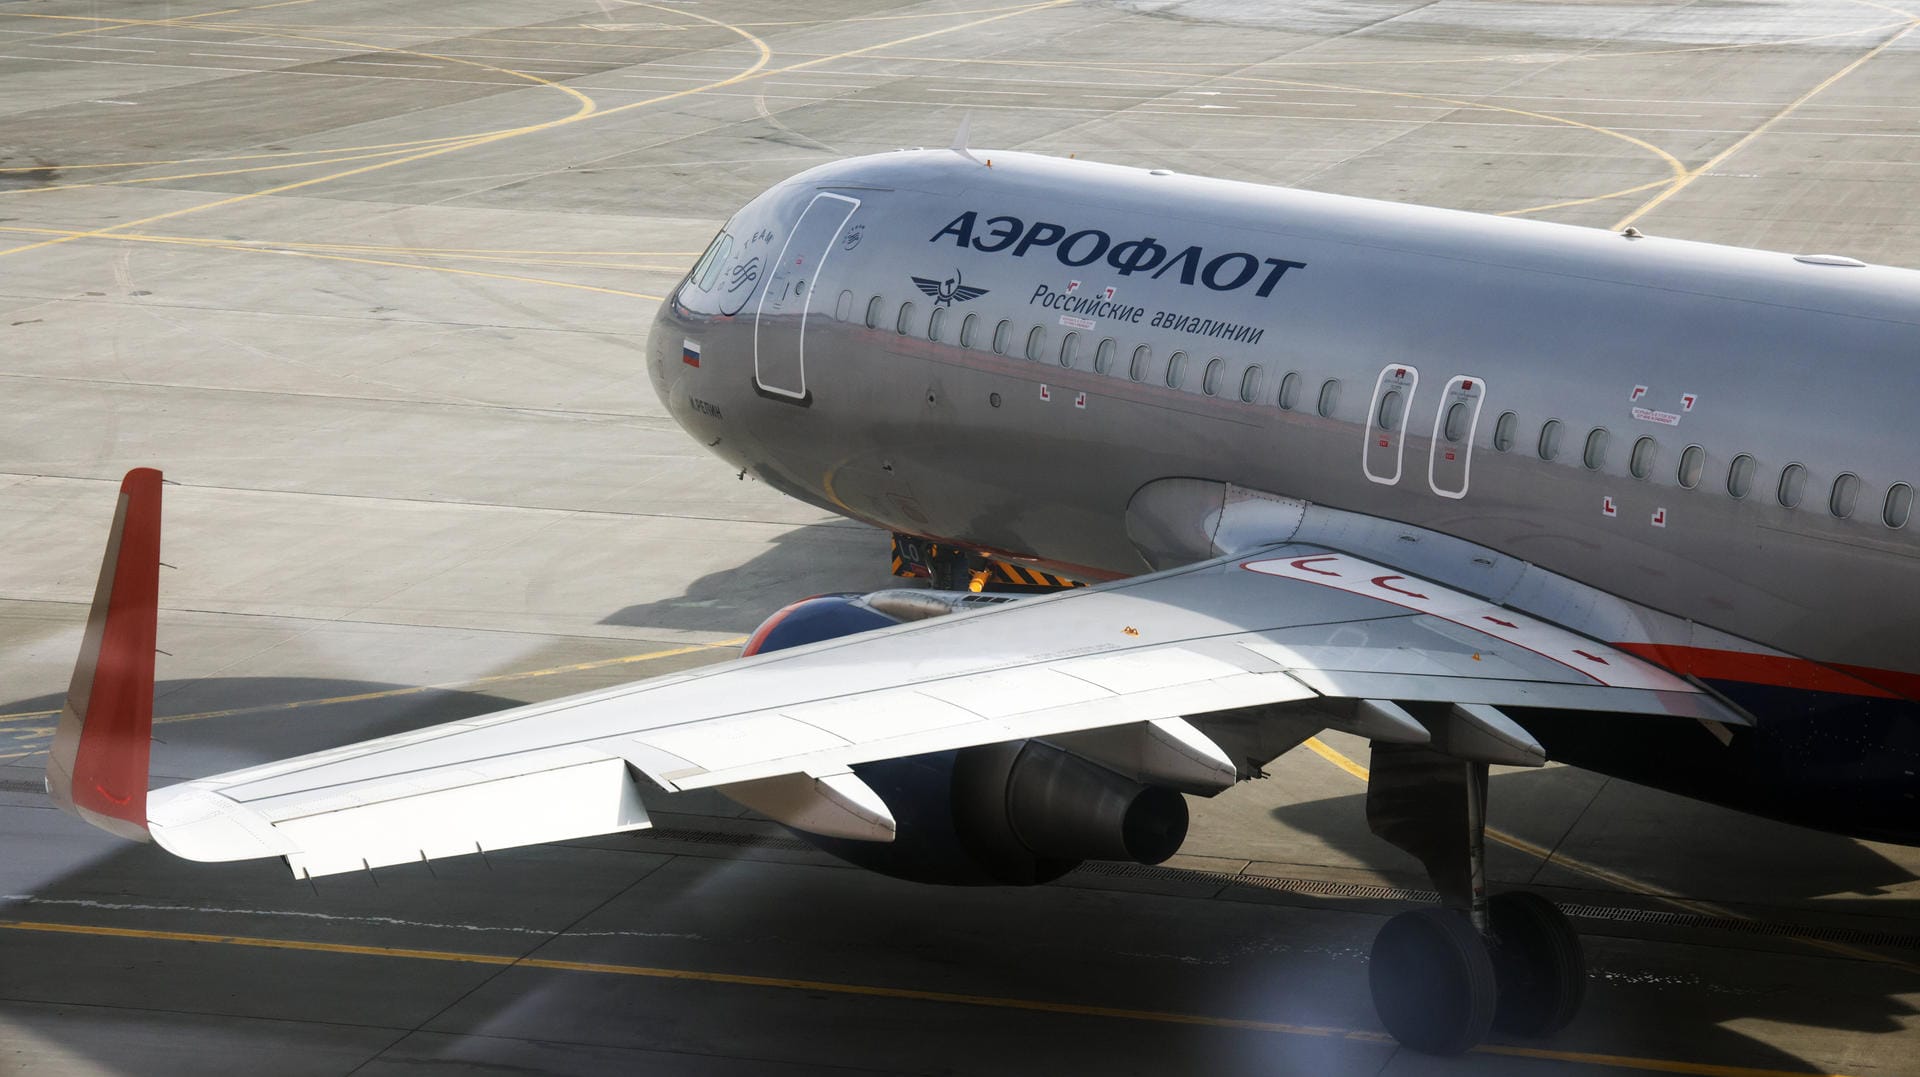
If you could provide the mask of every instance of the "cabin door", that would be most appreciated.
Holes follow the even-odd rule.
[[[814,197],[793,227],[762,292],[755,325],[754,354],[756,384],[766,392],[801,400],[807,395],[805,374],[807,322],[815,315],[831,316],[831,299],[814,300],[825,265],[844,224],[861,205],[857,199],[823,191]]]

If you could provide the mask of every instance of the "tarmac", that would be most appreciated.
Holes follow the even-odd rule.
[[[1398,1049],[1368,1003],[1365,954],[1382,919],[1422,900],[1419,866],[1365,831],[1363,743],[1330,735],[1196,810],[1186,849],[1162,868],[1094,864],[1040,889],[937,889],[844,867],[716,795],[654,798],[656,830],[299,884],[275,861],[201,866],[107,837],[52,809],[40,790],[47,740],[72,667],[120,474],[153,465],[168,474],[154,772],[157,784],[726,658],[764,616],[799,596],[889,586],[887,537],[740,480],[667,419],[640,367],[654,307],[733,209],[781,177],[839,156],[947,142],[966,113],[976,143],[1444,206],[1920,267],[1920,16],[1876,0],[1760,4],[1420,2],[634,2],[630,0],[293,0],[258,4],[0,3],[0,869],[0,1074],[1291,1074],[1920,1074],[1920,851],[1813,834],[1556,766],[1494,778],[1492,878],[1567,902],[1588,949],[1590,1000],[1574,1025],[1548,1042],[1498,1040],[1453,1061]]]

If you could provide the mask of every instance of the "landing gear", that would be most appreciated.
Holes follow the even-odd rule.
[[[1531,1038],[1550,1036],[1570,1023],[1584,999],[1585,967],[1580,940],[1564,914],[1551,902],[1535,893],[1516,891],[1494,895],[1488,902],[1495,939],[1491,954],[1499,987],[1499,999],[1493,1027],[1510,1035]]]
[[[1404,1045],[1432,1054],[1458,1054],[1478,1044],[1492,1030],[1520,1037],[1542,1037],[1561,1030],[1575,1017],[1584,995],[1585,969],[1579,938],[1557,906],[1537,895],[1518,891],[1487,897],[1484,879],[1484,841],[1487,764],[1445,755],[1424,747],[1375,743],[1368,795],[1368,819],[1373,832],[1422,860],[1445,905],[1403,913],[1388,921],[1375,940],[1368,977],[1378,1016],[1389,1032]]]
[[[1377,1014],[1389,1032],[1404,1045],[1430,1054],[1459,1054],[1482,1041],[1494,1023],[1499,998],[1494,964],[1485,940],[1464,915],[1453,909],[1430,907],[1402,913],[1389,920],[1377,936],[1370,956],[1369,979]]]

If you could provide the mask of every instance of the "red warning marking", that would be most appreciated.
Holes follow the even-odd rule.
[[[1067,292],[1070,293],[1076,292],[1081,285],[1082,282],[1078,280],[1070,280],[1067,288]]]
[[[1613,654],[1591,649],[1608,645],[1552,624],[1531,619],[1523,621],[1505,609],[1437,583],[1397,574],[1392,568],[1347,555],[1321,554],[1244,562],[1242,569],[1331,589],[1434,617],[1504,642],[1557,664],[1580,678],[1606,686],[1684,692],[1697,690],[1663,669],[1630,658],[1615,662]],[[1399,582],[1419,583],[1424,595],[1396,586]],[[1318,567],[1329,562],[1342,562],[1339,566]]]
[[[1373,585],[1387,591],[1422,600],[1427,599],[1427,595],[1392,586],[1388,581],[1395,580],[1403,580],[1407,578],[1399,575],[1383,575],[1372,579]]]
[[[1398,379],[1402,379],[1406,377],[1406,370],[1403,368],[1397,368],[1395,371],[1394,377]]]
[[[1043,384],[1039,386],[1039,399],[1044,402],[1050,400],[1050,390],[1049,386]]]
[[[1444,455],[1444,459],[1449,462],[1456,460],[1456,453],[1450,449]]]
[[[1461,387],[1461,391],[1472,391],[1474,387],[1474,383],[1471,379],[1462,380]]]
[[[1608,517],[1613,517],[1617,516],[1617,509],[1613,500],[1609,495],[1603,498],[1603,505],[1602,510],[1604,515]]]
[[[1660,507],[1654,512],[1651,519],[1652,526],[1659,527],[1666,527],[1666,516],[1664,507]]]
[[[1696,394],[1687,393],[1682,395],[1683,411],[1690,412],[1698,400]]]
[[[1076,396],[1074,403],[1075,408],[1080,409],[1085,409],[1087,405],[1087,397],[1085,392],[1079,392]]]
[[[1634,386],[1630,395],[1630,401],[1637,401],[1647,394],[1649,386],[1643,385]]]
[[[1386,438],[1380,438],[1378,442],[1379,447],[1386,448],[1390,446],[1390,441]]]

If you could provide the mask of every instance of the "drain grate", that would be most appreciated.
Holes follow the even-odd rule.
[[[1560,908],[1571,919],[1723,931],[1750,935],[1901,949],[1920,949],[1920,935],[1841,927],[1831,927],[1673,911],[1585,904],[1560,904]],[[1078,872],[1113,878],[1130,878],[1175,882],[1201,879],[1231,885],[1318,896],[1428,904],[1440,900],[1435,892],[1371,884],[1344,883],[1318,880],[1232,874],[1224,872],[1101,862],[1083,865]]]
[[[1920,950],[1920,935],[1842,927],[1828,927],[1677,911],[1585,904],[1561,904],[1563,913],[1577,920],[1731,932],[1741,934],[1876,947]],[[1087,862],[1066,878],[1076,875],[1161,882],[1172,884],[1203,882],[1312,896],[1431,905],[1440,899],[1436,892],[1383,885],[1245,874],[1111,862]],[[755,848],[786,851],[814,851],[814,847],[801,840],[764,835],[675,828],[652,828],[641,835],[674,843],[743,849]]]

